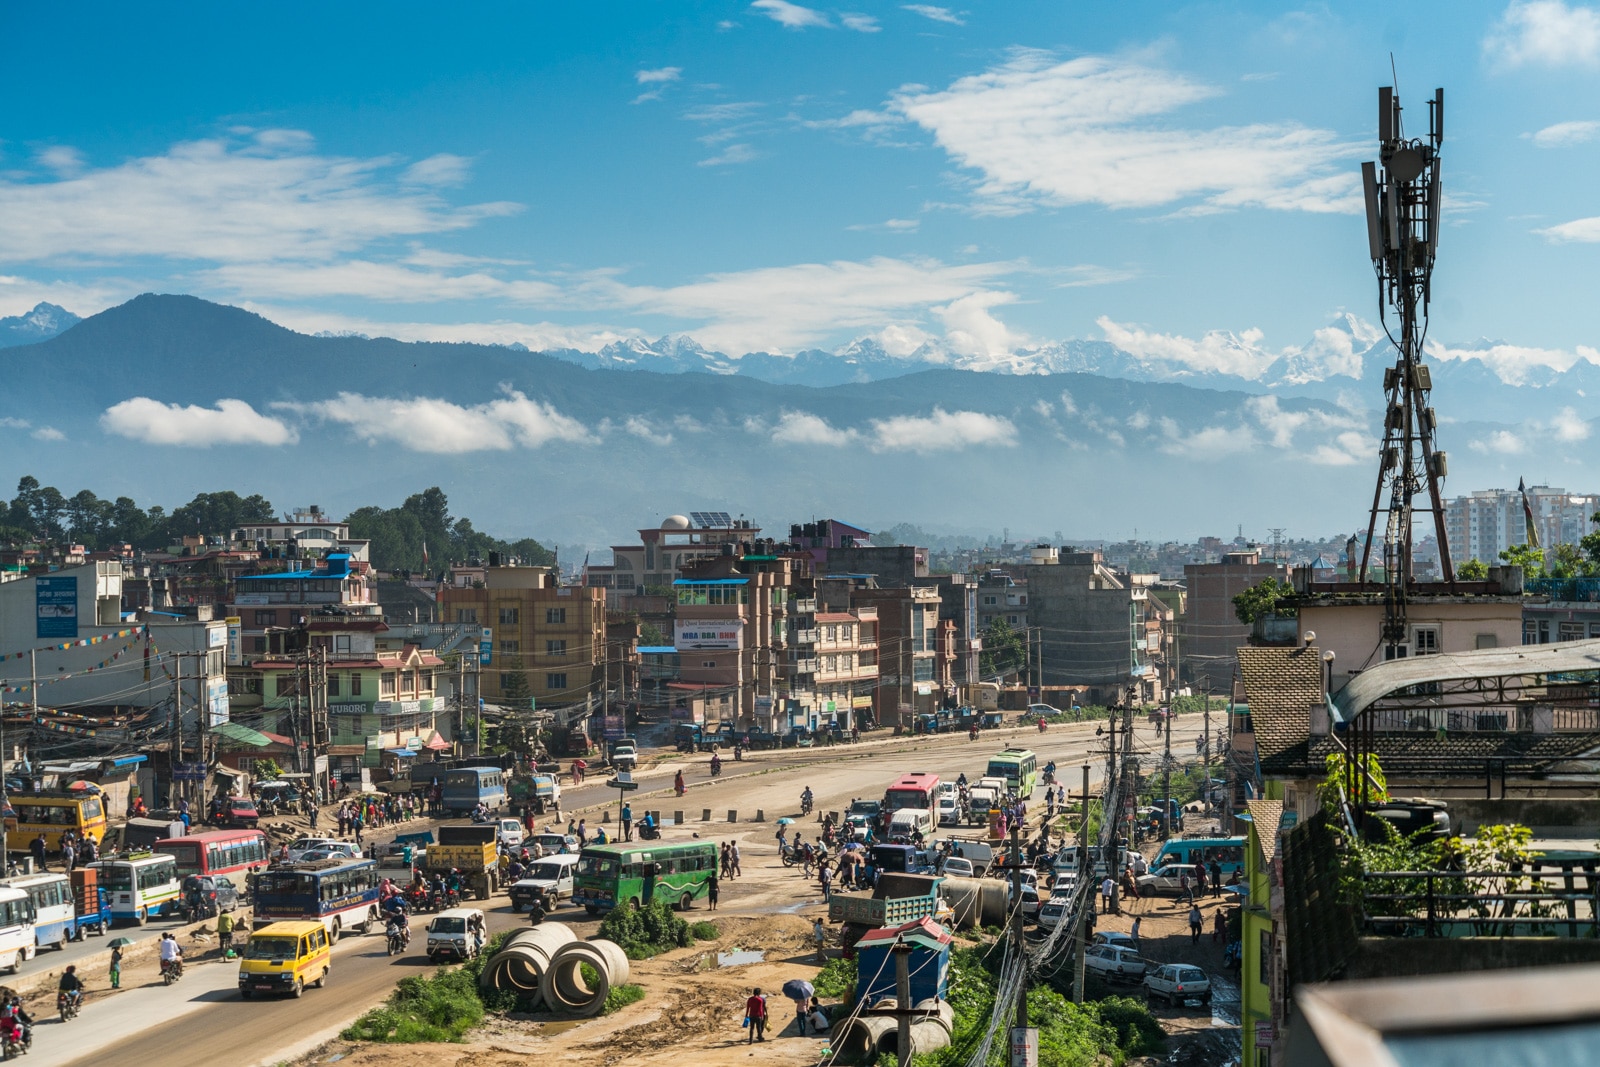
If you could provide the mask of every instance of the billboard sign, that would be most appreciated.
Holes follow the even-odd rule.
[[[675,647],[679,649],[721,649],[736,650],[742,647],[743,625],[739,619],[718,619],[680,620],[674,624]]]
[[[243,666],[242,637],[242,617],[229,617],[225,619],[226,627],[226,663],[230,666]]]
[[[77,578],[73,576],[52,576],[36,578],[36,637],[41,639],[62,638],[76,639],[78,635],[78,599]]]
[[[481,666],[487,666],[491,664],[493,643],[493,630],[488,627],[481,628],[479,647],[479,662]]]

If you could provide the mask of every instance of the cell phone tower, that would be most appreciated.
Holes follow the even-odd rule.
[[[1379,88],[1380,161],[1362,163],[1369,249],[1379,286],[1379,318],[1396,353],[1394,365],[1384,370],[1384,434],[1370,519],[1358,580],[1366,586],[1374,538],[1382,518],[1385,613],[1382,635],[1388,659],[1402,654],[1407,642],[1407,599],[1415,584],[1412,552],[1414,515],[1419,511],[1432,513],[1443,579],[1454,592],[1456,581],[1446,531],[1441,484],[1447,472],[1446,454],[1435,449],[1438,418],[1429,403],[1431,372],[1421,357],[1427,333],[1432,273],[1439,242],[1441,189],[1440,164],[1443,135],[1443,89],[1437,89],[1428,104],[1428,137],[1407,139],[1401,105],[1393,88]],[[1425,504],[1416,500],[1426,492]]]

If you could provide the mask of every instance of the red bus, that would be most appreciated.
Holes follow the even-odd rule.
[[[904,809],[914,809],[927,812],[932,826],[938,826],[938,796],[940,780],[936,774],[916,773],[902,776],[894,781],[886,791],[881,815],[885,832],[889,828],[895,812]]]
[[[153,847],[156,852],[174,856],[180,881],[190,875],[229,875],[248,872],[255,868],[265,868],[270,860],[270,847],[264,834],[258,830],[219,830],[157,841]]]

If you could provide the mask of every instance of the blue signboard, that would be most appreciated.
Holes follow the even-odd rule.
[[[36,637],[41,639],[62,638],[76,639],[78,635],[78,594],[76,577],[53,576],[35,578],[37,624]]]
[[[491,665],[493,641],[493,630],[486,627],[481,629],[479,648],[479,662],[481,666]]]

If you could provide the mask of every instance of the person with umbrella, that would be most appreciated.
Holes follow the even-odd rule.
[[[109,975],[110,985],[112,989],[120,988],[121,966],[123,955],[123,948],[133,944],[132,939],[125,937],[119,937],[110,942],[111,952],[109,968]]]
[[[572,774],[575,786],[582,784],[587,765],[585,760],[579,759],[574,759],[572,763]]]
[[[807,1031],[807,1011],[810,1001],[814,994],[814,988],[810,983],[800,979],[791,979],[782,986],[782,994],[796,1003],[797,1011],[797,1024],[799,1035],[804,1036]]]

